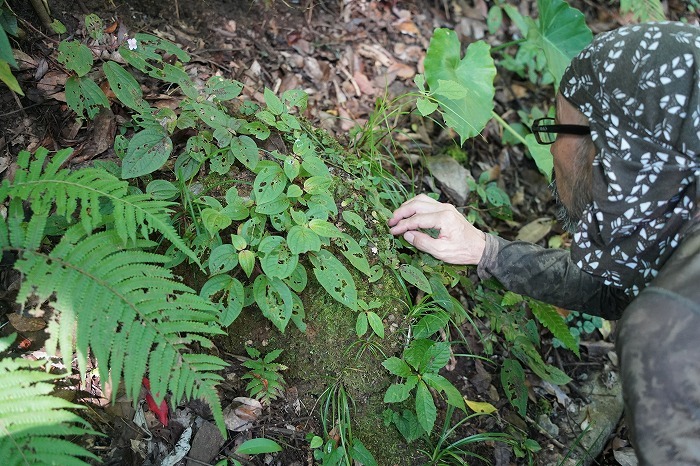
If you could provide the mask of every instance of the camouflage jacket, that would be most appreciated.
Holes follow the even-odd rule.
[[[521,294],[570,310],[578,311],[612,320],[619,319],[630,300],[623,290],[605,285],[602,280],[583,271],[572,262],[569,251],[560,249],[547,249],[530,243],[519,241],[510,241],[491,235],[486,235],[486,248],[477,269],[480,278],[485,279],[493,277],[499,280],[508,290]]]

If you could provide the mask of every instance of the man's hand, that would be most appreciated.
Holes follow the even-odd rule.
[[[406,202],[394,212],[392,217],[388,222],[392,234],[397,235],[403,234],[404,239],[418,249],[427,253],[447,263],[462,265],[475,265],[479,263],[485,248],[485,234],[470,223],[452,205],[438,202],[425,195],[421,194]],[[435,239],[420,229],[434,229],[439,230],[439,236]]]

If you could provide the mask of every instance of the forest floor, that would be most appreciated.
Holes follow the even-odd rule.
[[[333,1],[289,0],[203,1],[147,0],[136,2],[107,2],[88,0],[49,0],[52,15],[67,27],[67,35],[83,35],[85,14],[96,13],[122,38],[142,31],[173,41],[191,54],[188,74],[204,81],[215,73],[242,82],[246,97],[262,103],[265,86],[279,94],[288,89],[303,89],[310,95],[306,119],[328,131],[342,143],[377,115],[377,102],[390,100],[415,90],[413,78],[421,69],[432,32],[437,26],[455,29],[463,43],[484,39],[494,47],[514,39],[515,27],[507,22],[491,32],[487,20],[490,3],[483,0],[339,0]],[[555,206],[546,181],[522,147],[504,144],[500,126],[490,123],[481,135],[460,148],[453,133],[408,115],[390,123],[404,128],[395,134],[394,162],[410,192],[436,192],[444,201],[457,202],[452,191],[431,173],[425,162],[429,157],[448,154],[459,159],[476,180],[484,171],[509,195],[513,209],[513,220],[505,221],[487,217],[487,227],[508,239],[519,238],[545,245],[554,240],[565,246],[571,238],[553,223]],[[17,47],[21,50],[19,79],[26,96],[21,99],[5,90],[0,93],[0,177],[9,175],[19,149],[74,147],[73,165],[82,165],[97,159],[112,159],[116,120],[87,122],[76,118],[66,106],[62,89],[66,76],[55,63],[56,38],[31,29]],[[571,413],[586,411],[591,393],[585,393],[587,382],[595,378],[615,385],[614,324],[608,324],[583,340],[580,360],[548,344],[542,353],[575,380],[561,389],[529,377],[531,403],[546,405],[550,415],[536,421],[520,419],[504,408],[491,426],[494,430],[512,424],[524,427],[543,448],[534,463],[555,465],[572,448],[583,426]],[[129,404],[114,408],[94,407],[96,416],[112,438],[95,446],[108,464],[144,464],[144,440],[134,437]],[[533,83],[525,74],[498,71],[496,111],[506,120],[535,107],[544,112],[553,104],[553,86]],[[495,392],[496,368],[475,360],[453,364],[449,377],[470,400],[484,400],[498,407],[507,406],[507,399]],[[298,446],[297,458],[270,458],[270,464],[311,464],[297,414],[287,419],[284,411],[274,404],[257,419],[256,429],[290,436],[288,441]],[[606,2],[573,1],[572,5],[585,13],[589,27],[596,33],[612,29],[631,21],[619,14],[619,5]],[[633,464],[623,421],[607,436],[595,464]],[[479,450],[497,465],[519,464],[512,452],[491,444]],[[213,458],[232,444],[201,441],[179,464],[208,464],[195,461],[196,454],[215,447]],[[32,327],[5,316],[10,325],[3,331],[18,330],[27,340],[28,351],[41,351],[41,340],[32,341]],[[159,428],[152,415],[148,422],[166,450],[178,442],[178,429]],[[39,22],[25,2],[8,1],[20,18],[40,29]],[[668,1],[668,16],[675,19],[685,14],[681,1]],[[96,399],[103,395],[98,383],[83,381],[82,388]],[[145,90],[148,97],[168,107],[169,97],[155,90]],[[516,2],[525,17],[536,11],[536,1]],[[225,401],[244,394],[233,391],[222,394]]]

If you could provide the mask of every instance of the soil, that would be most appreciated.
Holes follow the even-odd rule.
[[[137,31],[155,34],[175,42],[188,51],[203,80],[215,73],[244,83],[246,97],[261,102],[265,86],[279,93],[289,89],[305,89],[310,95],[306,119],[327,130],[342,143],[352,138],[352,129],[371,118],[377,99],[401,95],[413,89],[412,77],[422,70],[422,60],[434,27],[455,27],[464,43],[488,36],[485,16],[489,5],[485,1],[443,0],[343,0],[329,1],[299,0],[209,1],[148,0],[124,3],[84,0],[49,0],[52,15],[65,25],[69,35],[81,32],[84,16],[93,12],[131,38]],[[94,147],[103,137],[99,124],[77,121],[60,98],[36,86],[48,75],[39,73],[42,56],[50,70],[57,65],[51,58],[57,39],[40,33],[40,21],[26,1],[8,0],[15,13],[27,22],[27,37],[18,44],[26,54],[39,60],[17,74],[27,97],[20,98],[4,90],[0,96],[0,148],[5,172],[20,149],[39,147],[74,147],[76,167],[95,159],[115,158],[111,147]],[[531,419],[521,419],[498,390],[498,348],[492,362],[458,356],[443,374],[470,400],[487,401],[498,409],[500,415],[482,417],[462,425],[458,433],[461,438],[487,431],[501,431],[536,439],[544,449],[534,458],[537,464],[552,464],[561,459],[581,431],[580,426],[565,427],[573,422],[567,409],[557,401],[561,394],[532,377],[530,381],[530,401],[559,425],[558,435],[535,427]],[[506,238],[515,238],[521,226],[543,216],[554,217],[554,205],[544,180],[522,149],[502,145],[498,126],[490,125],[463,149],[474,177],[488,171],[514,201],[514,221],[489,225]],[[271,458],[272,464],[291,465],[313,464],[304,435],[322,430],[312,397],[319,394],[305,386],[306,381],[288,378],[286,396],[273,403],[256,422],[254,432],[270,434],[287,445],[282,453]],[[455,151],[454,135],[438,127],[405,119],[402,124],[413,132],[396,154],[397,165],[413,176],[404,180],[418,191],[440,189],[420,163],[422,156]],[[548,344],[544,358],[560,366],[575,380],[564,389],[574,404],[583,405],[586,395],[580,388],[587,379],[615,373],[615,357],[610,355],[612,331],[585,341],[581,360]],[[110,436],[95,440],[94,451],[102,453],[106,464],[139,464],[140,457],[132,449],[134,436],[129,403],[118,403],[116,407],[95,406],[94,426]],[[502,74],[498,83],[497,112],[508,117],[523,109],[552,103],[551,87],[539,87],[516,75]],[[575,0],[570,4],[584,11],[594,32],[612,29],[629,20],[617,14],[618,8]],[[222,343],[220,350],[233,362],[221,390],[225,405],[235,397],[245,395],[241,363],[233,354],[240,354],[240,347],[228,348]],[[509,446],[488,442],[477,446],[474,451],[496,465],[525,464]],[[597,460],[597,464],[617,464],[612,453],[627,446],[625,428],[622,422]],[[470,344],[455,348],[455,352],[479,354],[483,349],[473,328],[465,324],[461,338]],[[175,422],[170,428],[153,428],[163,445],[174,445],[182,431]],[[668,1],[670,18],[686,14],[680,2]],[[194,403],[181,408],[207,417],[206,409]],[[220,452],[229,451],[241,438],[216,445]],[[379,446],[389,434],[378,424],[375,433]],[[536,8],[533,2],[518,2],[524,14]],[[493,40],[504,43],[512,31],[502,31]],[[262,330],[250,338],[257,341],[270,340]],[[446,406],[439,406],[438,426],[447,414]],[[96,398],[102,395],[98,382],[90,385]],[[568,237],[555,227],[548,236]],[[152,95],[163,94],[161,89],[149,89]],[[36,340],[32,349],[40,348],[42,340]],[[467,302],[467,294],[456,297]]]

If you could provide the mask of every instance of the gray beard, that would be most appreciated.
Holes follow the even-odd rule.
[[[576,232],[578,223],[581,219],[581,215],[576,214],[570,210],[561,202],[554,174],[552,174],[552,180],[549,186],[557,207],[556,216],[564,230],[572,234]]]

